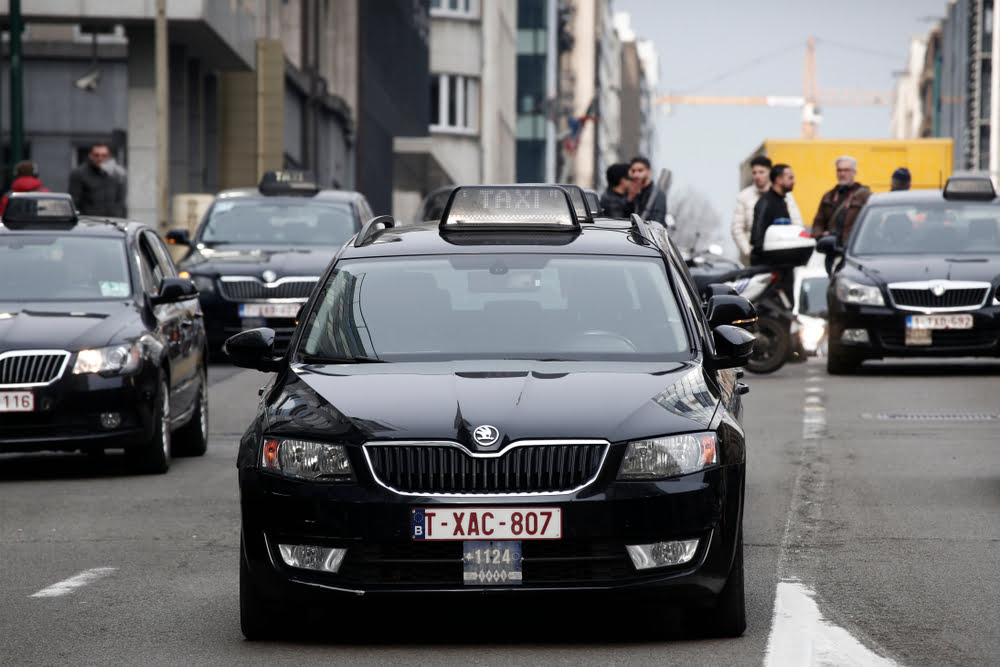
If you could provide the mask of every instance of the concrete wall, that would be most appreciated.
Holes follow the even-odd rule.
[[[517,4],[515,0],[495,0],[483,3],[482,44],[483,49],[481,123],[481,177],[483,183],[511,183],[516,181],[516,170],[517,20]]]

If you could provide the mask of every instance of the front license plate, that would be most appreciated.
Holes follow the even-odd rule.
[[[34,411],[34,394],[30,391],[0,391],[0,412],[30,412]]]
[[[468,541],[463,543],[464,584],[482,586],[490,585],[518,585],[522,583],[522,558],[520,541]]]
[[[915,315],[906,316],[906,326],[907,330],[936,330],[959,329],[973,329],[973,318],[972,314],[962,313],[957,314]]]
[[[561,539],[561,508],[448,508],[440,507],[415,509],[411,510],[411,537],[415,540],[440,540],[463,541],[474,539],[508,540]]]
[[[238,308],[240,318],[295,318],[302,304],[298,303],[251,303],[249,304],[240,304]]]

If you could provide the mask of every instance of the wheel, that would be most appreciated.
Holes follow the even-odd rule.
[[[207,373],[203,367],[201,374],[200,385],[195,402],[195,409],[188,423],[174,433],[173,444],[175,454],[189,456],[201,456],[206,453],[208,444],[209,420],[207,389]]]
[[[132,466],[136,472],[152,474],[163,474],[169,469],[171,457],[171,437],[169,425],[170,403],[169,388],[165,378],[161,377],[157,394],[153,399],[153,431],[151,439],[140,447],[128,450]]]
[[[686,629],[695,635],[707,637],[724,637],[733,638],[742,636],[746,628],[744,565],[742,527],[739,532],[732,567],[722,590],[711,607],[698,609],[685,615]]]
[[[764,374],[774,372],[784,364],[789,355],[791,348],[791,337],[787,326],[772,317],[758,317],[756,339],[753,350],[747,364],[747,369],[758,374]]]
[[[842,347],[831,342],[828,346],[827,365],[827,372],[832,375],[846,375],[855,374],[862,360],[855,355],[844,351]]]
[[[284,636],[288,630],[288,619],[279,608],[261,595],[254,583],[247,564],[247,558],[244,543],[241,535],[240,552],[240,575],[239,584],[240,624],[242,633],[248,641],[257,641],[278,638]]]

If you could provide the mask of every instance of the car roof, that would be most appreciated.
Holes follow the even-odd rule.
[[[944,199],[943,190],[931,189],[925,190],[915,190],[895,191],[872,194],[868,201],[868,205],[891,205],[947,203],[952,204],[970,203],[974,204],[997,203],[1000,197],[996,197],[992,200],[972,199]]]
[[[268,195],[262,194],[257,187],[243,187],[223,190],[217,193],[216,198],[221,199],[250,198],[271,201],[305,200],[312,201],[320,200],[327,201],[353,202],[363,198],[362,194],[357,191],[327,189],[321,190],[314,195]]]
[[[49,234],[59,236],[69,236],[73,235],[92,236],[121,237],[134,234],[143,229],[152,229],[148,224],[126,219],[84,215],[79,217],[77,223],[71,227],[36,227],[12,229],[0,224],[0,233],[22,235]]]

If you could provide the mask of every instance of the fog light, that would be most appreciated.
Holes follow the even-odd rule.
[[[869,343],[870,341],[867,329],[859,328],[861,329],[845,329],[841,336],[841,342],[856,343]]]
[[[100,423],[102,427],[109,430],[118,428],[122,422],[121,414],[117,412],[106,412],[100,414]]]
[[[346,554],[346,549],[327,548],[309,545],[288,545],[280,544],[279,551],[281,556],[286,565],[298,568],[335,573],[337,572]]]
[[[699,540],[669,541],[643,545],[625,545],[628,553],[636,569],[640,570],[684,564],[690,561],[695,556]]]

